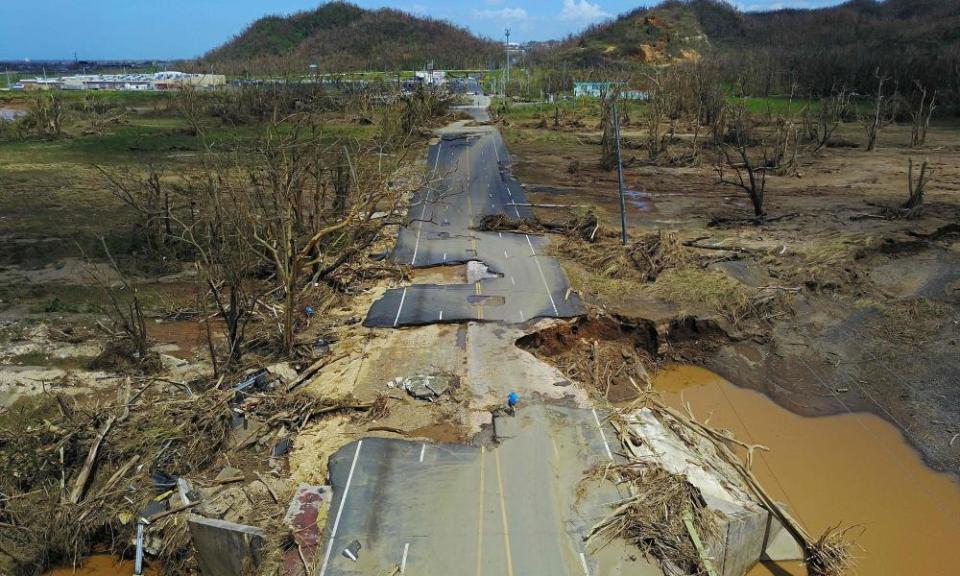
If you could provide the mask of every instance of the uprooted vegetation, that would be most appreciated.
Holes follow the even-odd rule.
[[[53,565],[76,565],[95,548],[130,557],[138,518],[148,519],[146,549],[165,575],[196,572],[184,511],[257,523],[274,539],[273,552],[290,546],[290,529],[279,522],[292,492],[285,455],[298,431],[332,417],[350,422],[386,417],[386,400],[364,405],[348,397],[317,397],[295,389],[343,353],[331,352],[336,327],[356,322],[345,311],[356,294],[381,279],[403,277],[406,271],[374,255],[392,242],[412,191],[428,182],[417,164],[429,127],[447,117],[448,97],[424,90],[403,96],[299,86],[266,86],[211,93],[189,91],[150,98],[146,107],[127,104],[124,95],[83,99],[54,92],[35,101],[55,116],[4,124],[0,146],[11,151],[0,177],[34,178],[17,166],[54,160],[41,171],[79,162],[97,167],[55,185],[78,194],[56,198],[76,203],[53,224],[42,219],[10,218],[24,246],[44,242],[54,229],[75,252],[30,249],[31,264],[54,266],[65,254],[78,261],[80,271],[66,278],[79,297],[95,292],[100,308],[89,297],[81,314],[63,305],[41,307],[40,314],[58,314],[56,328],[71,333],[82,325],[82,342],[98,356],[82,366],[84,389],[41,381],[34,396],[22,395],[16,381],[10,388],[21,400],[0,410],[0,573],[38,574]],[[282,361],[298,376],[282,380],[255,368]],[[12,360],[47,364],[52,342]],[[178,331],[192,335],[178,335],[176,344],[154,339],[155,331]],[[32,194],[16,210],[44,215]],[[40,285],[38,299],[68,291],[61,286]],[[5,254],[4,264],[30,272],[16,254]],[[13,305],[37,306],[15,288]],[[93,115],[117,117],[88,131]],[[34,321],[14,319],[12,330]],[[15,204],[16,194],[0,202]]]
[[[25,399],[0,414],[0,525],[17,528],[0,530],[0,547],[14,564],[11,574],[40,574],[48,565],[77,564],[93,543],[119,555],[131,554],[132,536],[139,516],[151,520],[152,555],[161,559],[163,574],[178,574],[190,570],[190,542],[184,510],[215,515],[201,508],[215,506],[224,491],[258,479],[269,486],[287,486],[280,481],[285,465],[277,446],[312,422],[337,414],[360,415],[378,407],[349,400],[324,401],[303,393],[288,393],[289,383],[263,378],[258,388],[220,387],[201,381],[179,386],[152,378],[101,393],[97,402],[51,394]],[[256,515],[273,518],[287,506],[289,493],[280,499],[259,503]],[[264,457],[271,456],[271,471],[261,473]],[[238,417],[251,424],[238,427],[233,423]]]

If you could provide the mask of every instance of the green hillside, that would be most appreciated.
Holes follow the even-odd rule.
[[[346,2],[328,2],[313,10],[298,13],[287,17],[273,16],[262,18],[224,45],[211,51],[202,58],[203,64],[215,71],[231,73],[305,69],[310,64],[317,64],[320,72],[338,72],[364,70],[395,70],[421,67],[432,61],[439,68],[469,68],[489,65],[498,49],[495,43],[477,37],[465,29],[442,21],[415,16],[393,9],[366,10]]]

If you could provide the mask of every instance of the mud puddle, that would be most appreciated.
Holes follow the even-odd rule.
[[[688,401],[700,421],[709,416],[711,425],[729,429],[740,439],[765,445],[772,450],[758,456],[752,468],[768,490],[815,536],[834,524],[859,525],[864,531],[858,538],[856,574],[875,576],[921,574],[928,576],[955,574],[960,561],[960,488],[957,477],[931,471],[892,425],[874,415],[862,413],[816,418],[801,417],[782,408],[760,393],[737,387],[709,371],[693,366],[672,366],[658,373],[653,385],[662,392],[666,401],[676,407]],[[807,574],[800,563],[756,567],[749,576],[779,576]]]
[[[170,321],[147,321],[146,325],[148,338],[152,343],[164,347],[164,352],[178,358],[190,361],[195,360],[198,353],[206,352],[207,343],[207,334],[206,325],[196,320],[174,320]],[[213,336],[218,342],[222,337],[221,326],[213,325]]]
[[[68,566],[54,568],[46,572],[44,576],[112,576],[134,573],[134,562],[130,560],[124,560],[108,554],[96,554],[85,559],[83,565],[78,567]],[[154,576],[158,572],[145,564],[143,574],[147,576]]]

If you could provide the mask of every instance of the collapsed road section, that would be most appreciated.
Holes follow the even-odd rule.
[[[570,318],[582,312],[577,296],[569,291],[563,272],[555,259],[544,254],[547,242],[544,238],[523,234],[480,231],[476,229],[482,218],[491,215],[525,218],[530,216],[522,187],[509,173],[506,153],[498,132],[490,126],[452,128],[444,131],[429,153],[430,184],[416,194],[411,205],[407,226],[401,229],[392,258],[397,263],[419,268],[475,262],[482,262],[491,273],[471,282],[455,285],[418,285],[391,289],[371,307],[364,325],[371,327],[396,327],[475,320],[521,323],[540,317]]]
[[[409,286],[390,290],[371,307],[365,326],[395,328],[450,322],[467,323],[462,336],[433,345],[465,349],[466,359],[456,375],[466,388],[468,410],[480,424],[468,444],[450,444],[376,438],[358,439],[330,457],[330,479],[334,494],[327,516],[324,550],[316,559],[319,576],[374,574],[578,575],[649,575],[699,573],[715,576],[742,576],[761,560],[802,560],[810,539],[761,489],[724,445],[722,434],[684,432],[681,422],[697,431],[699,424],[651,410],[597,411],[583,391],[546,364],[514,346],[528,320],[575,317],[583,312],[556,260],[542,256],[545,240],[524,235],[476,231],[477,220],[492,213],[521,218],[522,190],[503,170],[503,149],[496,129],[448,128],[430,154],[434,184],[416,196],[392,259],[417,268],[467,262],[467,284]],[[399,332],[415,343],[419,329]]]

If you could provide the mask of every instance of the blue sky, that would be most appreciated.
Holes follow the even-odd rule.
[[[199,55],[227,40],[249,23],[266,14],[285,14],[318,6],[319,0],[23,0],[5,2],[0,19],[0,59],[68,59],[76,52],[81,59],[134,58],[187,58]],[[505,26],[510,26],[517,41],[557,38],[579,31],[586,26],[640,6],[658,3],[644,0],[475,0],[468,2],[453,0],[402,0],[393,3],[373,0],[354,0],[363,7],[387,6],[451,21],[482,35],[501,37]],[[734,3],[743,10],[759,10],[789,7],[812,7],[836,4],[840,0],[738,0]]]

